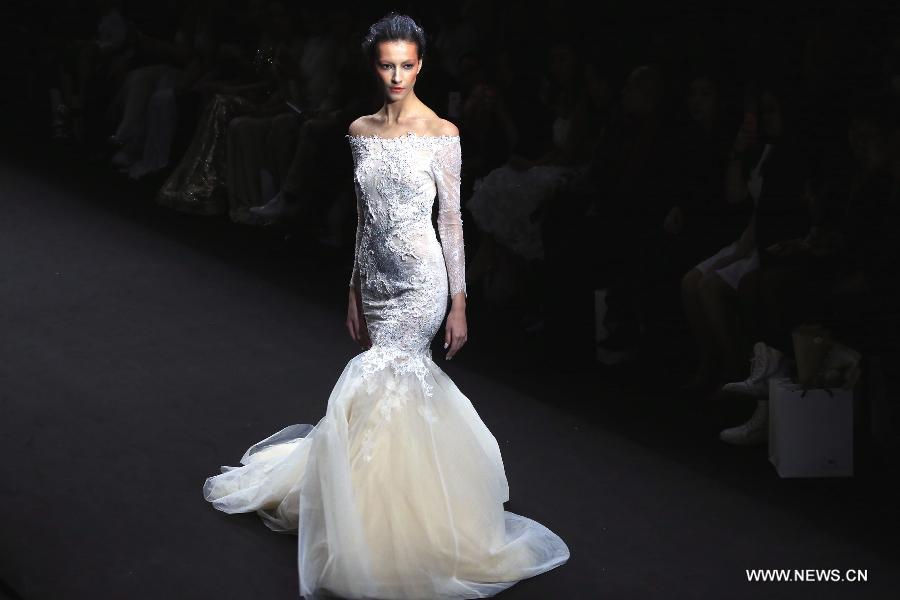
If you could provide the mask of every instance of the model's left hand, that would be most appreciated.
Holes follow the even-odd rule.
[[[445,327],[445,338],[444,349],[449,348],[445,359],[450,360],[467,341],[467,324],[465,310],[463,307],[458,308],[454,306],[448,315]]]

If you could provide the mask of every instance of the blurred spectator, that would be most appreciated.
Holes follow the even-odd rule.
[[[589,167],[583,175],[571,180],[557,202],[551,205],[543,227],[543,238],[547,252],[548,283],[545,296],[551,308],[548,315],[553,345],[565,344],[578,354],[588,347],[605,356],[603,360],[618,360],[632,352],[645,316],[648,285],[653,283],[661,257],[665,218],[674,203],[672,188],[676,181],[671,171],[676,164],[677,150],[671,147],[672,138],[666,130],[665,86],[661,73],[653,67],[641,66],[631,72],[622,89],[620,100],[594,149]],[[616,325],[605,348],[594,348],[594,290],[606,290],[606,306],[610,323],[616,321]]]
[[[245,57],[253,66],[253,78],[228,81],[204,81],[197,84],[198,88],[213,97],[206,104],[188,150],[157,194],[157,202],[183,212],[202,214],[220,214],[228,212],[227,181],[226,165],[228,124],[235,117],[248,114],[255,110],[266,111],[284,108],[284,99],[279,92],[279,77],[275,64],[278,53],[290,37],[292,22],[282,3],[268,3],[259,18],[259,38],[253,57]]]
[[[107,87],[117,89],[135,60],[136,52],[135,39],[131,25],[124,16],[120,1],[112,0],[96,0],[94,4],[98,14],[96,38],[89,40],[74,40],[60,48],[57,63],[59,86],[50,90],[51,109],[55,138],[62,139],[72,135],[79,141],[84,141],[88,132],[86,123],[89,109],[93,110],[92,120],[97,121],[102,113],[95,104],[95,100],[105,97]]]
[[[495,84],[483,83],[476,86],[467,97],[463,107],[460,128],[462,141],[467,158],[466,173],[468,178],[479,179],[506,162],[517,139],[516,127],[507,109],[501,91]]]
[[[301,211],[324,213],[330,199],[320,201],[321,194],[315,192],[316,182],[327,169],[322,170],[329,161],[339,160],[346,152],[344,133],[356,115],[345,114],[346,97],[351,98],[350,106],[358,106],[361,98],[358,87],[348,80],[352,77],[363,77],[351,59],[350,53],[351,16],[347,10],[331,12],[324,21],[309,14],[305,20],[308,34],[297,61],[297,77],[300,87],[295,106],[299,112],[293,114],[298,117],[290,126],[274,127],[272,131],[273,142],[280,150],[282,165],[273,179],[275,185],[266,190],[264,203],[257,195],[248,211],[260,219],[270,221],[296,215]]]
[[[134,179],[167,167],[176,126],[177,114],[176,95],[205,75],[212,67],[216,51],[216,40],[212,15],[214,3],[204,0],[192,2],[185,11],[172,41],[156,39],[137,30],[137,38],[144,57],[155,59],[154,63],[131,70],[113,103],[121,107],[122,117],[110,141],[121,149],[112,157],[113,165],[128,173]]]
[[[724,373],[729,381],[742,378],[746,370],[746,355],[752,345],[747,336],[746,324],[739,321],[735,295],[746,275],[778,259],[769,247],[777,241],[803,234],[807,230],[808,212],[802,195],[806,164],[803,151],[792,127],[788,95],[779,85],[764,84],[759,93],[748,94],[745,118],[734,141],[732,156],[726,172],[725,195],[734,203],[753,203],[753,214],[740,238],[697,265],[682,279],[682,295],[684,307],[700,349],[700,359],[697,372],[689,387],[702,387],[718,380]]]
[[[251,210],[260,205],[264,194],[273,195],[277,179],[287,172],[296,142],[296,134],[301,116],[299,108],[302,104],[298,69],[304,41],[294,35],[289,43],[279,47],[274,66],[278,73],[278,89],[269,105],[269,110],[257,109],[246,115],[236,117],[228,123],[227,144],[227,167],[226,171],[229,214],[232,221],[247,224],[260,224],[264,221]],[[284,100],[278,105],[276,98]]]
[[[679,151],[675,159],[678,163],[675,175],[678,179],[674,206],[666,217],[665,226],[667,232],[678,238],[679,264],[694,264],[703,257],[710,247],[717,247],[728,242],[739,234],[747,217],[747,208],[726,202],[722,180],[726,169],[731,142],[731,125],[718,79],[706,71],[694,76],[688,83],[684,98],[684,116],[679,119],[676,144]]]
[[[552,128],[552,143],[543,155],[533,160],[514,153],[505,165],[493,170],[475,184],[473,194],[466,204],[483,236],[469,273],[470,280],[474,282],[494,268],[496,261],[503,260],[507,271],[513,268],[510,253],[519,261],[540,261],[544,256],[540,221],[543,205],[551,201],[558,187],[568,178],[585,170],[591,144],[599,134],[598,110],[588,76],[594,74],[584,63],[577,48],[570,41],[561,41],[551,45],[549,77],[541,91],[544,104],[553,117]],[[501,301],[514,293],[513,282],[503,289],[487,288],[494,300]],[[497,126],[505,129],[509,121],[502,109],[493,108],[491,117]],[[512,137],[513,132],[506,130],[505,136]]]
[[[895,270],[898,263],[898,244],[894,229],[900,213],[900,127],[897,108],[888,97],[877,97],[864,102],[854,110],[847,137],[855,166],[850,182],[849,197],[844,210],[836,210],[828,217],[842,229],[845,250],[836,275],[838,280],[836,289],[843,293],[863,293],[889,297],[896,296]]]
[[[515,309],[534,333],[546,321],[549,356],[565,366],[584,360],[619,363],[645,350],[681,348],[687,340],[667,335],[686,322],[701,351],[691,388],[744,376],[751,343],[761,341],[790,353],[790,327],[812,317],[828,321],[849,341],[857,333],[863,349],[885,337],[879,315],[889,317],[897,300],[893,279],[900,252],[891,228],[897,220],[900,167],[896,106],[900,93],[900,37],[879,33],[879,19],[870,15],[867,30],[833,12],[804,16],[781,42],[779,26],[760,13],[710,32],[716,16],[667,14],[666,22],[581,19],[576,3],[508,5],[468,0],[459,5],[422,6],[421,16],[435,36],[416,95],[459,127],[463,146],[462,200],[468,215],[469,280],[504,309]],[[54,135],[97,142],[105,158],[116,145],[115,162],[135,178],[165,168],[171,151],[177,162],[158,194],[158,202],[189,213],[228,215],[235,222],[260,225],[282,221],[316,231],[319,242],[338,248],[357,223],[345,129],[355,117],[375,110],[368,66],[352,60],[371,17],[336,6],[297,5],[298,20],[284,4],[266,0],[190,1],[183,6],[133,3],[97,1],[97,38],[83,41],[80,32],[94,23],[71,1],[66,16],[32,7],[34,28],[21,27],[24,41],[37,37],[44,43],[39,97],[50,87]],[[774,82],[751,88],[744,103],[728,100],[766,56],[779,59],[763,75]],[[855,106],[850,119],[847,97],[862,85],[883,95]],[[685,64],[705,65],[685,75],[679,68]],[[712,64],[734,65],[719,74]],[[536,27],[546,42],[534,44]]]

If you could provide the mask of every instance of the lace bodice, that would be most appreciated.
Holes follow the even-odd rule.
[[[460,205],[461,149],[459,136],[425,136],[410,132],[403,136],[387,138],[371,135],[348,135],[354,162],[354,179],[357,201],[357,227],[353,267],[349,286],[358,285],[360,273],[365,273],[372,285],[381,284],[381,293],[391,293],[392,278],[381,271],[385,262],[377,256],[385,251],[399,254],[401,260],[422,261],[427,259],[428,249],[422,246],[427,227],[433,237],[431,218],[436,195],[438,199],[437,227],[447,275],[448,291],[451,298],[459,292],[466,293],[464,241]]]

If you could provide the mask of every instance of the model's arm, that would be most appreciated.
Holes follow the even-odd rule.
[[[362,298],[360,292],[360,267],[358,258],[363,227],[362,208],[362,200],[359,185],[354,182],[354,186],[357,209],[357,228],[356,232],[353,259],[353,265],[348,290],[348,304],[346,326],[353,340],[358,343],[365,349],[371,348],[371,344],[365,319],[363,315]],[[354,168],[357,162],[356,150],[352,148]],[[355,132],[351,126],[351,136]]]
[[[353,288],[357,288],[359,283],[358,262],[358,254],[360,243],[362,224],[362,220],[361,209],[358,190],[356,190],[357,220],[357,224],[355,240],[355,245],[353,257],[353,264],[349,287]]]
[[[461,145],[458,137],[440,141],[440,146],[435,155],[432,168],[437,189],[439,205],[437,225],[448,275],[449,293],[453,304],[464,303],[466,298],[465,269],[465,254],[460,201],[461,163]]]
[[[354,188],[356,201],[357,215],[357,225],[355,239],[355,244],[353,258],[353,264],[349,287],[358,289],[359,277],[358,253],[360,244],[362,225],[362,212],[359,186],[354,182]],[[348,135],[358,135],[359,133],[361,119],[357,119],[349,125]],[[355,170],[357,160],[356,151],[352,150],[353,165]]]

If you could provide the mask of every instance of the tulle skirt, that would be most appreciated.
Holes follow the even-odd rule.
[[[302,597],[383,598],[478,598],[492,596],[520,581],[565,563],[570,551],[562,539],[538,521],[503,510],[510,493],[498,444],[468,399],[427,353],[391,361],[371,372],[366,358],[382,350],[375,346],[349,360],[330,394],[325,415],[316,425],[295,423],[249,447],[236,467],[222,466],[222,473],[207,479],[203,488],[204,498],[225,513],[256,512],[273,531],[297,533],[300,588]]]

